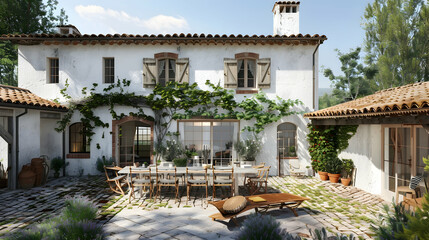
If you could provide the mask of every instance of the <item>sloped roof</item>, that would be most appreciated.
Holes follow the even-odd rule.
[[[47,100],[40,97],[32,93],[29,90],[17,87],[10,86],[4,85],[0,85],[0,106],[5,105],[12,107],[16,106],[17,107],[22,107],[22,105],[32,107],[41,108],[39,109],[55,110],[64,111],[68,109],[66,107],[52,101]]]
[[[165,44],[169,45],[174,44],[197,44],[201,45],[212,44],[235,44],[254,45],[259,44],[266,45],[297,45],[301,44],[306,45],[314,45],[318,43],[322,43],[328,38],[324,35],[313,35],[307,34],[287,35],[251,35],[253,36],[237,34],[239,35],[197,34],[165,34],[154,35],[112,34],[90,34],[47,34],[13,34],[1,35],[0,40],[5,40],[22,45],[35,45],[39,44],[52,45],[57,45],[61,44],[68,45],[76,45],[80,44],[85,45],[107,44],[111,45],[132,44],[141,44],[146,45]]]
[[[429,82],[421,82],[402,86],[379,91],[371,95],[367,96],[351,101],[320,110],[313,112],[304,114],[304,117],[312,119],[326,119],[349,118],[358,117],[381,116],[396,116],[416,114],[429,114]]]

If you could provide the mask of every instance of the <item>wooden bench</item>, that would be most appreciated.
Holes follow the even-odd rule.
[[[238,212],[233,214],[229,214],[223,211],[223,205],[226,200],[218,201],[210,201],[209,203],[216,207],[220,212],[209,216],[213,220],[222,220],[233,219],[234,223],[238,225],[236,221],[236,216],[246,211],[253,209],[257,212],[261,209],[266,211],[271,208],[277,208],[282,209],[285,207],[289,209],[293,212],[295,216],[299,216],[295,209],[301,205],[303,201],[311,199],[287,193],[273,193],[269,194],[265,194],[248,196],[246,198],[247,202],[247,206],[242,210]],[[248,198],[260,197],[266,200],[262,202],[254,202]]]

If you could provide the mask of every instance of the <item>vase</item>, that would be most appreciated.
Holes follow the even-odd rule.
[[[329,179],[331,183],[338,183],[339,181],[340,176],[341,178],[341,174],[334,174],[328,173]]]
[[[327,172],[318,171],[319,176],[322,181],[327,181],[329,179],[328,174]]]
[[[24,165],[22,168],[22,169],[18,176],[18,180],[21,188],[25,189],[33,187],[35,183],[36,179],[36,175],[30,166],[31,165]]]
[[[350,182],[351,182],[351,178],[341,178],[341,183],[345,186],[349,186]]]
[[[33,158],[31,161],[31,166],[36,175],[35,186],[38,186],[42,184],[44,177],[45,172],[45,168],[43,164],[44,160],[41,158]]]

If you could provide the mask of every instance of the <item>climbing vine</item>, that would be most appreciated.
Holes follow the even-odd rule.
[[[157,143],[162,143],[173,120],[189,119],[195,117],[201,117],[211,119],[225,119],[254,120],[253,126],[245,126],[242,130],[256,133],[260,133],[266,125],[278,121],[283,117],[299,113],[290,109],[302,103],[298,100],[286,100],[278,97],[274,100],[269,99],[265,93],[261,92],[240,102],[236,102],[234,91],[225,89],[218,85],[212,84],[208,79],[205,84],[211,90],[202,90],[195,84],[170,82],[165,86],[157,85],[151,94],[144,96],[126,90],[130,85],[130,81],[124,79],[103,89],[103,93],[95,93],[98,85],[94,83],[92,88],[88,92],[86,88],[82,89],[83,99],[75,102],[71,96],[67,94],[68,82],[66,82],[65,88],[60,91],[64,98],[69,101],[69,110],[56,128],[57,131],[64,131],[71,121],[72,116],[77,110],[81,115],[81,121],[84,126],[86,135],[91,139],[94,134],[94,127],[109,128],[109,123],[104,122],[100,117],[94,114],[94,109],[104,106],[108,106],[113,119],[118,120],[127,115],[123,113],[117,114],[114,106],[130,106],[136,109],[128,114],[134,116],[153,121],[155,125],[155,133],[157,137]],[[151,109],[154,113],[154,117],[145,114],[145,109]]]
[[[338,157],[339,154],[349,146],[349,139],[354,136],[356,132],[358,127],[357,125],[343,126],[320,126],[308,124],[309,132],[306,136],[310,146],[309,151],[312,161],[312,166],[315,171],[326,171],[326,163],[332,159]]]

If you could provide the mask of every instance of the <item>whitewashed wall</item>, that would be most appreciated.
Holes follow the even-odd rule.
[[[349,140],[349,147],[340,154],[340,158],[348,158],[353,160],[357,169],[355,186],[371,193],[381,195],[382,193],[382,185],[381,152],[382,147],[381,144],[381,125],[360,125],[355,135]],[[384,199],[390,201],[392,199]]]
[[[190,83],[197,82],[202,89],[208,89],[204,84],[206,80],[223,85],[224,79],[224,58],[234,58],[235,53],[248,52],[258,53],[261,58],[271,58],[271,88],[262,90],[271,98],[279,96],[285,99],[299,99],[305,104],[297,110],[308,112],[313,110],[313,52],[317,46],[264,46],[260,45],[252,46],[179,45],[165,46],[124,45],[66,46],[19,46],[19,69],[18,74],[19,86],[30,90],[37,95],[47,99],[59,99],[64,102],[59,90],[64,87],[67,78],[70,85],[67,92],[74,98],[82,98],[81,90],[84,86],[91,89],[94,83],[100,84],[96,91],[100,92],[109,84],[103,84],[102,57],[115,57],[115,74],[117,78],[131,80],[130,90],[142,95],[148,94],[152,90],[143,88],[143,58],[153,58],[155,53],[164,52],[178,53],[179,58],[190,58]],[[308,121],[301,116],[290,116],[267,126],[263,134],[264,147],[257,161],[263,161],[272,166],[270,174],[274,175],[278,174],[276,131],[278,125],[283,122],[292,122],[298,126],[298,143],[297,152],[303,169],[310,164],[310,158],[307,151],[308,145],[306,141],[307,125]],[[98,174],[95,165],[97,158],[104,156],[108,157],[112,156],[112,118],[107,108],[103,107],[96,110],[96,114],[104,121],[110,124],[109,128],[96,128],[91,145],[91,159],[67,159],[70,165],[66,168],[69,175],[78,175],[80,169],[84,169],[84,174]],[[59,57],[60,79],[58,84],[46,84],[46,69],[48,57]],[[123,113],[127,115],[133,108],[117,106],[116,110],[118,114]],[[80,122],[80,116],[76,113],[71,122]],[[68,133],[66,133],[66,153],[68,153]],[[172,123],[170,131],[176,131],[176,124]],[[238,101],[249,95],[237,95]],[[241,122],[241,128],[250,123]],[[31,155],[38,151],[34,150],[25,155]],[[35,121],[33,125],[40,124],[40,119]],[[34,133],[36,137],[40,138],[40,133]],[[145,114],[152,115],[149,109]],[[317,64],[316,66],[316,85],[317,81]],[[100,143],[100,150],[95,146]],[[316,53],[316,65],[318,59]]]
[[[27,114],[24,115],[19,118],[19,166],[18,168],[20,172],[23,165],[30,163],[32,158],[36,158],[40,156],[40,111],[36,110],[29,109]],[[15,110],[15,116],[20,114],[24,111]],[[61,147],[61,143],[56,147]]]

